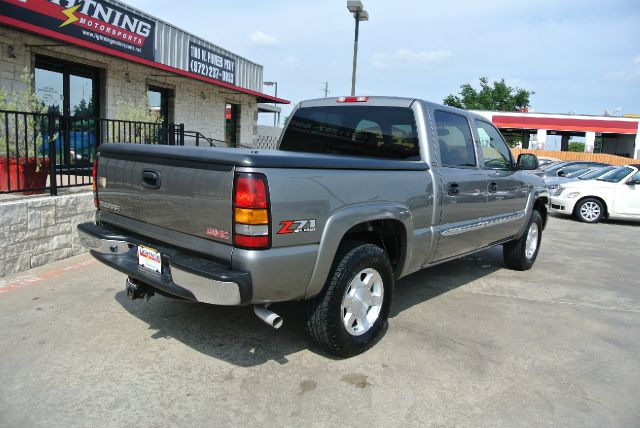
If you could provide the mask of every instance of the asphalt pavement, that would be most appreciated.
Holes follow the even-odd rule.
[[[272,307],[284,317],[284,326],[277,332],[258,320],[248,307],[230,308],[180,302],[157,296],[148,301],[127,301],[123,275],[96,262],[87,254],[0,280],[0,427],[62,426],[334,426],[520,426],[631,427],[640,425],[640,224],[618,222],[588,225],[564,218],[551,218],[536,265],[528,273],[504,269],[500,247],[410,275],[398,283],[388,328],[376,347],[361,355],[344,361],[324,354],[305,336],[302,304],[277,304]]]

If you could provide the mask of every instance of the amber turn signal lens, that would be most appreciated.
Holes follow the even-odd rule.
[[[261,209],[249,209],[235,208],[235,221],[238,223],[256,225],[268,224],[268,217],[267,210]]]

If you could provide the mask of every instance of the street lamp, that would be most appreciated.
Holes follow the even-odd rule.
[[[355,19],[355,32],[354,45],[353,64],[352,77],[351,96],[355,95],[356,74],[357,60],[358,41],[359,29],[359,21],[368,21],[369,17],[368,12],[363,9],[363,5],[361,1],[357,0],[353,1],[351,0],[347,0],[347,6],[348,10],[352,13]]]
[[[262,83],[266,86],[275,86],[275,95],[274,95],[277,99],[278,88],[277,90],[278,84],[278,83],[274,81],[267,81]],[[280,118],[280,113],[278,112],[274,112],[274,127],[276,127],[279,122]],[[276,106],[276,103],[274,103],[274,106]],[[276,118],[277,116],[277,120],[276,122]]]

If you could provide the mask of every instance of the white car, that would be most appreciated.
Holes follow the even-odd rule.
[[[640,164],[619,167],[600,177],[593,180],[575,181],[564,184],[559,187],[551,194],[550,203],[550,211],[575,216],[578,220],[589,223],[596,223],[603,218],[634,220],[640,220]]]

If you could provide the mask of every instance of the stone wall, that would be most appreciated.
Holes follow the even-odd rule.
[[[32,74],[34,69],[35,55],[44,55],[75,63],[84,64],[103,70],[104,77],[100,93],[101,116],[112,119],[116,117],[116,106],[118,101],[139,100],[145,97],[149,85],[172,89],[175,93],[173,122],[178,124],[183,123],[187,131],[197,131],[210,138],[224,141],[225,125],[225,107],[227,102],[240,105],[240,137],[238,141],[240,146],[253,147],[257,129],[257,109],[256,98],[250,95],[239,93],[197,80],[171,75],[170,73],[70,45],[52,46],[51,41],[37,36],[0,26],[0,86],[10,92],[26,87],[20,78],[25,68]]]
[[[79,193],[55,197],[47,196],[10,201],[0,202],[0,240],[2,244],[0,248],[0,277],[23,271],[49,263],[83,253],[85,249],[80,244],[76,226],[80,223],[94,220],[93,192]]]

